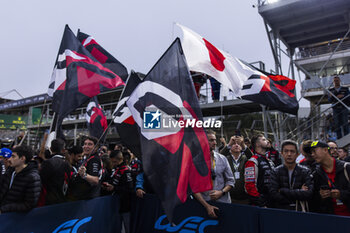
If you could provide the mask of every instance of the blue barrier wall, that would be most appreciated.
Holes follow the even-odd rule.
[[[174,215],[174,224],[169,224],[162,210],[160,202],[156,196],[146,194],[143,200],[135,197],[132,201],[131,222],[131,232],[134,233],[170,233],[213,233],[224,232],[245,233],[350,233],[350,218],[330,215],[324,215],[262,208],[242,205],[215,203],[214,205],[218,206],[220,210],[218,219],[210,219],[205,210],[196,200],[189,200],[183,205],[176,208]],[[106,196],[87,201],[82,201],[38,208],[26,213],[21,214],[17,213],[0,214],[0,233],[84,233],[119,233],[121,230],[120,216],[118,212],[119,207],[118,198],[111,196]]]
[[[205,210],[196,200],[190,200],[175,210],[174,219],[176,226],[170,225],[161,209],[160,203],[155,196],[150,195],[146,195],[144,199],[139,199],[135,200],[135,205],[138,209],[133,211],[135,216],[133,223],[133,233],[140,233],[145,232],[150,233],[154,232],[161,233],[171,232],[188,233],[216,233],[220,232],[245,233],[350,233],[350,217],[340,217],[332,215],[325,215],[310,213],[305,213],[283,210],[262,208],[243,205],[219,203],[213,204],[219,207],[221,216],[217,219],[210,219]]]
[[[115,197],[108,196],[110,197],[102,197],[91,200],[74,202],[38,208],[34,209],[30,212],[21,214],[17,213],[0,214],[0,233],[77,233],[90,232],[94,233],[113,232],[120,232],[120,220],[118,211],[119,207],[118,199]]]

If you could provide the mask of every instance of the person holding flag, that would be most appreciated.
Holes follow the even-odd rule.
[[[88,137],[84,140],[83,149],[83,153],[85,160],[79,168],[77,173],[73,179],[70,185],[68,192],[68,199],[71,201],[82,200],[86,200],[94,198],[99,196],[101,187],[100,180],[102,176],[102,163],[100,158],[97,152],[98,146],[97,148],[98,139],[94,137]]]

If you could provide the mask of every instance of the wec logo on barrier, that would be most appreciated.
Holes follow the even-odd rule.
[[[52,233],[77,233],[79,228],[84,224],[91,221],[92,217],[90,216],[91,217],[87,217],[81,220],[77,219],[70,220],[65,222],[56,228]]]
[[[182,222],[175,226],[171,226],[171,224],[167,221],[169,223],[162,225],[162,220],[166,219],[166,215],[161,215],[163,216],[159,217],[155,224],[154,228],[158,230],[164,230],[168,232],[177,232],[182,233],[180,232],[193,233],[204,233],[204,229],[208,226],[214,226],[218,224],[218,220],[205,220],[204,218],[196,216],[192,216],[185,219]]]

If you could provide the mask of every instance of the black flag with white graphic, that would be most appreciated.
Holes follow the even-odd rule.
[[[166,214],[171,222],[175,206],[186,201],[188,194],[206,191],[212,189],[210,166],[210,154],[208,140],[204,129],[195,125],[184,127],[175,127],[172,129],[167,128],[162,121],[163,117],[173,124],[180,124],[188,120],[192,122],[199,121],[203,119],[196,94],[187,64],[181,47],[180,40],[177,38],[133,92],[127,102],[129,108],[133,117],[139,128],[142,153],[143,168],[155,192],[161,201]]]
[[[121,77],[124,82],[125,82],[128,76],[128,73],[126,67],[121,63],[107,51],[99,44],[96,41],[92,36],[86,34],[79,31],[77,37],[86,49],[90,52],[92,56],[98,60],[104,67],[108,68],[120,77]]]
[[[66,25],[56,61],[48,91],[49,95],[53,96],[52,103],[52,107],[54,111],[59,116],[58,123],[60,124],[66,116],[93,97],[104,91],[115,88],[124,84],[121,78],[111,70],[105,67],[94,58],[87,49],[83,47],[83,46],[67,25]]]
[[[289,78],[285,76],[279,75],[274,75],[269,73],[263,72],[259,70],[261,73],[261,75],[254,74],[249,77],[247,81],[246,80],[242,89],[241,97],[248,100],[265,105],[273,109],[276,109],[280,111],[296,115],[298,111],[299,106],[298,102],[294,93],[296,81]]]
[[[141,79],[137,73],[132,70],[129,77],[126,82],[126,85],[121,96],[117,106],[114,112],[114,122],[116,125],[117,131],[121,139],[122,143],[128,147],[138,158],[141,158],[141,149],[139,133],[137,124],[133,118],[129,109],[126,103],[127,100],[138,85],[141,81]]]
[[[95,136],[93,137],[100,138],[103,134],[103,138],[101,138],[101,141],[105,141],[104,140],[106,133],[104,134],[105,130],[107,130],[108,126],[107,119],[105,114],[103,110],[99,104],[96,96],[91,99],[91,100],[88,105],[86,111],[86,116],[87,124],[90,136]]]

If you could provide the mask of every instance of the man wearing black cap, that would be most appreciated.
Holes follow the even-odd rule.
[[[327,143],[319,141],[314,141],[311,145],[311,149],[312,155],[315,160],[319,165],[314,173],[314,181],[315,199],[318,203],[318,208],[317,212],[333,214],[345,216],[350,216],[350,181],[349,183],[350,166],[345,164],[343,161],[337,160],[330,155],[330,149]]]

